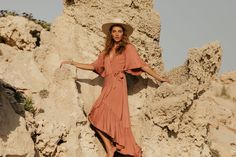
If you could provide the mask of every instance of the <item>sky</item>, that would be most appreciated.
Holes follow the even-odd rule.
[[[188,49],[193,48],[198,48],[212,41],[216,40],[220,42],[223,50],[221,73],[236,70],[236,64],[234,60],[236,59],[236,9],[236,0],[156,0],[154,4],[154,9],[159,12],[161,19],[161,30],[160,45],[163,49],[163,59],[165,66],[165,70],[169,70],[184,63],[187,57]],[[62,5],[62,0],[0,0],[0,9],[14,10],[18,12],[25,12],[32,13],[35,18],[51,22],[62,13],[63,6]]]
[[[201,47],[207,43],[211,42],[216,40],[220,42],[223,50],[222,57],[222,66],[219,73],[236,70],[236,8],[236,0],[157,0],[155,4],[155,10],[158,10],[161,18],[161,31],[160,44],[163,49],[163,58],[165,65],[165,69],[170,69],[185,62],[189,48],[197,48]]]

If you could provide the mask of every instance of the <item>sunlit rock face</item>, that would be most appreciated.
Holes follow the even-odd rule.
[[[105,35],[101,31],[101,25],[106,22],[110,22],[113,18],[122,18],[134,27],[134,33],[130,36],[130,40],[136,47],[140,56],[153,68],[161,74],[167,75],[171,80],[171,84],[158,82],[146,74],[139,77],[127,76],[128,84],[129,104],[132,128],[136,141],[142,148],[144,157],[174,157],[178,156],[187,157],[235,156],[236,126],[235,122],[236,108],[236,95],[235,87],[236,77],[235,72],[223,74],[219,78],[218,73],[221,63],[222,51],[220,43],[216,41],[204,44],[201,48],[190,48],[184,64],[173,69],[168,72],[164,70],[164,64],[162,60],[162,50],[159,44],[161,27],[160,16],[153,8],[153,1],[143,0],[136,1],[122,0],[117,1],[99,0],[86,1],[64,0],[64,9],[62,15],[56,18],[52,24],[49,32],[39,25],[23,17],[12,16],[0,17],[0,77],[1,81],[0,100],[0,156],[14,155],[30,157],[34,156],[83,157],[94,157],[105,156],[105,150],[87,120],[87,116],[93,104],[101,90],[103,79],[91,71],[84,71],[65,64],[59,69],[61,61],[71,59],[83,63],[90,63],[95,60],[100,51],[104,48]]]

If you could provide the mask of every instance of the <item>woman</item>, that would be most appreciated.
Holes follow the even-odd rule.
[[[166,82],[170,82],[166,77],[161,77],[154,71],[139,57],[137,52],[134,46],[130,43],[128,37],[133,33],[133,29],[130,25],[126,24],[125,25],[121,19],[114,19],[114,21],[110,23],[107,23],[102,26],[102,31],[107,35],[105,45],[105,49],[100,53],[98,57],[93,63],[89,64],[83,64],[72,61],[65,61],[60,64],[70,64],[78,68],[86,70],[91,70],[104,77],[104,84],[100,95],[93,106],[88,116],[89,120],[104,142],[107,154],[107,157],[113,157],[115,150],[122,154],[137,157],[141,157],[142,152],[140,147],[136,143],[131,130],[131,125],[130,121],[128,105],[127,86],[126,81],[125,72],[134,75],[139,75],[143,72],[145,72],[152,76],[159,81]]]

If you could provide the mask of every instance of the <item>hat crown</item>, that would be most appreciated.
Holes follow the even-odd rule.
[[[119,18],[116,18],[111,21],[114,23],[124,23],[124,21],[123,20]]]
[[[106,23],[102,25],[102,31],[107,35],[109,34],[110,30],[110,28],[114,25],[118,24],[120,25],[125,29],[127,36],[131,35],[133,31],[133,27],[128,24],[124,23],[125,22],[121,19],[119,18],[115,18],[111,21],[113,22]]]

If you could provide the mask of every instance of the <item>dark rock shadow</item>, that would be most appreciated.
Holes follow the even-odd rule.
[[[126,74],[127,84],[128,91],[128,95],[132,95],[136,94],[142,90],[148,87],[149,86],[155,88],[157,88],[161,85],[156,83],[151,79],[149,78],[145,79],[140,76],[136,76],[128,74]]]
[[[67,6],[75,5],[75,1],[73,0],[66,0],[65,3]]]
[[[152,88],[157,88],[161,85],[159,83],[155,83],[152,79],[149,78],[145,79],[140,76],[136,76],[129,74],[126,73],[127,87],[128,91],[128,95],[132,95],[137,93],[141,91],[143,89],[147,88],[147,86],[154,87]],[[80,82],[82,82],[88,84],[92,86],[97,86],[97,85],[101,87],[103,86],[103,78],[99,76],[95,77],[97,78],[91,79],[82,79],[76,78],[75,81],[77,88],[78,92],[81,93],[81,87]]]
[[[100,135],[98,134],[97,130],[94,126],[90,124],[90,128],[95,132],[95,136],[99,141],[102,145],[104,149],[104,151],[106,151],[105,144],[102,139]],[[105,134],[104,135],[109,138],[111,138]]]
[[[91,79],[82,79],[76,78],[75,81],[78,93],[81,93],[81,87],[80,82],[88,84],[92,86],[96,86],[97,85],[101,87],[103,86],[103,78],[99,76],[95,77],[97,78]]]
[[[0,137],[5,143],[8,139],[9,134],[15,130],[19,125],[20,127],[20,115],[16,113],[16,112],[12,106],[13,98],[12,100],[9,96],[9,89],[6,88],[6,84],[9,87],[11,87],[1,80],[0,81]]]
[[[132,157],[134,156],[120,154],[119,152],[115,152],[114,157]]]

